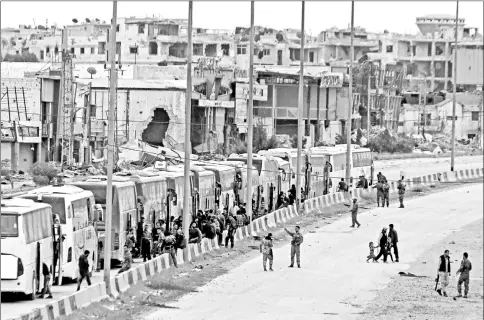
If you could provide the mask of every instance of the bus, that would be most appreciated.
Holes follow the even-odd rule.
[[[196,203],[196,210],[204,210],[215,209],[215,191],[216,187],[215,178],[215,173],[212,171],[204,169],[204,167],[193,165],[190,169],[194,176],[194,186],[196,189],[195,195]]]
[[[318,147],[310,148],[310,153],[316,154],[322,154],[327,156],[327,164],[323,170],[323,179],[325,180],[325,184],[324,188],[328,193],[337,191],[338,182],[346,176],[346,145],[337,145],[334,147]],[[373,180],[373,162],[370,148],[362,148],[357,145],[352,145],[352,157],[350,160],[352,184],[355,185],[357,179],[361,176],[365,176],[371,183]]]
[[[226,166],[222,165],[206,164],[196,164],[202,166],[207,170],[214,172],[217,185],[215,195],[215,200],[217,208],[221,208],[225,209],[230,212],[233,206],[235,199],[234,186],[236,171],[234,167]]]
[[[259,151],[258,154],[263,155],[268,155],[281,158],[284,160],[289,162],[291,170],[290,182],[289,185],[295,184],[296,179],[297,157],[297,149],[293,148],[273,148],[275,149],[263,150]],[[300,177],[302,178],[301,182],[301,186],[306,186],[306,178],[307,152],[304,150],[302,150],[301,157],[301,166]],[[285,192],[290,189],[289,188],[286,190],[281,190]]]
[[[93,223],[94,219],[93,214],[95,201],[93,193],[71,185],[54,185],[38,188],[30,191],[25,195],[21,195],[20,197],[48,204],[52,207],[52,210],[58,220],[55,224],[60,227],[62,237],[56,237],[56,242],[54,248],[54,270],[53,277],[58,280],[55,282],[60,285],[64,277],[69,281],[76,280],[78,273],[78,261],[80,256],[87,250],[91,253],[88,258],[90,267],[90,272],[94,271],[97,264],[98,254],[97,250],[98,240]]]
[[[113,194],[112,213],[112,231],[111,258],[114,263],[117,264],[123,261],[123,247],[127,237],[127,233],[130,228],[135,228],[139,220],[137,202],[137,193],[135,183],[124,177],[113,176],[112,190]],[[74,182],[71,184],[82,189],[90,191],[93,193],[96,204],[100,204],[105,214],[106,209],[107,179],[105,176],[93,176],[84,181]],[[105,249],[105,226],[104,217],[97,217],[96,222],[99,241]],[[104,257],[99,257],[102,263],[104,263]]]
[[[292,171],[291,167],[290,162],[286,161],[279,157],[274,156],[273,159],[277,162],[279,170],[279,173],[277,187],[276,197],[278,197],[279,193],[282,192],[287,193],[287,192],[291,187],[292,175],[291,171]]]
[[[1,209],[1,293],[21,293],[27,295],[29,300],[35,300],[37,292],[41,290],[44,280],[42,269],[44,263],[52,272],[53,262],[53,218],[52,209],[50,205],[43,203],[37,203],[28,199],[18,199],[2,200]]]
[[[160,171],[159,175],[166,177],[167,181],[167,186],[168,190],[173,190],[176,196],[171,198],[169,209],[169,215],[176,218],[183,215],[184,197],[184,183],[185,179],[184,170],[183,166],[168,166],[167,169],[169,171]],[[189,207],[192,208],[192,213],[194,209],[195,211],[196,201],[193,201],[195,194],[194,177],[194,173],[190,171],[190,178],[189,176],[190,186],[190,191],[189,193],[191,196],[189,200]]]
[[[216,165],[220,165],[229,166],[235,168],[234,191],[234,195],[235,199],[234,203],[239,206],[242,204],[247,203],[247,183],[248,169],[247,164],[243,161],[238,161],[235,159],[231,159],[230,161],[226,161],[210,162]],[[252,168],[252,191],[253,199],[256,200],[259,188],[259,175],[257,170],[254,165]]]
[[[143,206],[143,215],[145,219],[145,223],[148,225],[149,229],[153,228],[158,220],[165,219],[167,210],[166,209],[167,183],[166,177],[161,176],[157,173],[146,173],[140,172],[135,175],[129,176],[130,180],[134,182],[136,186],[137,197],[141,202]]]

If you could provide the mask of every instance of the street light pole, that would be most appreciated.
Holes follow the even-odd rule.
[[[192,43],[193,1],[189,1],[188,24],[188,44],[187,67],[187,82],[185,102],[185,150],[184,173],[184,190],[183,213],[183,231],[186,236],[189,232],[190,216],[190,166],[191,144],[191,106],[192,84],[192,76],[191,72],[192,64]]]
[[[109,60],[110,59],[111,64],[110,75],[110,91],[109,106],[108,129],[107,163],[107,179],[106,202],[105,232],[104,255],[104,280],[108,294],[111,294],[110,279],[110,268],[112,244],[112,225],[113,203],[113,192],[112,183],[114,154],[114,147],[115,124],[116,92],[116,78],[117,74],[116,67],[116,39],[117,1],[113,1],[113,15],[111,23]]]
[[[453,70],[453,97],[452,118],[452,122],[451,153],[451,171],[454,171],[455,155],[455,128],[456,106],[456,91],[457,87],[456,83],[457,79],[456,75],[457,71],[457,52],[458,30],[459,8],[459,1],[457,1],[456,6],[456,15],[455,38],[454,53]]]
[[[354,37],[354,0],[351,3],[351,31],[350,54],[350,58],[349,81],[349,99],[348,116],[346,126],[347,145],[346,162],[346,180],[349,186],[351,179],[351,161],[352,157],[351,152],[351,125],[353,106],[352,88],[353,84],[353,78],[352,80],[353,72],[354,48],[354,43],[353,45]]]
[[[299,82],[298,105],[298,111],[297,134],[297,147],[296,188],[296,202],[298,205],[301,198],[301,184],[302,176],[301,178],[302,164],[302,147],[304,127],[303,118],[304,96],[304,53],[305,31],[305,1],[302,1],[301,24],[301,35],[300,58],[300,75]]]
[[[368,90],[367,109],[367,145],[368,145],[370,140],[371,120],[371,110],[370,112],[371,106],[371,102],[370,104],[371,98],[371,81],[372,65],[370,61],[368,80],[368,85],[367,92]]]
[[[253,157],[252,153],[253,143],[253,81],[254,57],[253,59],[254,51],[254,1],[251,1],[250,33],[249,56],[249,99],[247,107],[247,121],[248,125],[247,134],[247,189],[246,213],[252,223],[253,210],[252,203],[252,171]]]

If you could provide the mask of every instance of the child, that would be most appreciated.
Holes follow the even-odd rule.
[[[374,250],[379,247],[377,246],[375,247],[372,241],[371,243],[370,241],[369,245],[370,253],[367,257],[367,261],[366,262],[368,263],[370,259],[373,259],[374,263],[375,261],[376,255],[375,257]]]
[[[124,253],[123,258],[124,260],[121,268],[118,272],[118,274],[120,274],[130,269],[131,267],[131,263],[133,262],[132,257],[131,251],[127,242],[124,246]]]
[[[272,267],[273,263],[273,253],[272,246],[273,248],[272,237],[272,233],[269,233],[268,236],[263,239],[260,245],[260,252],[263,253],[263,265],[264,271],[267,271],[266,267],[267,259],[269,259],[269,271],[273,271]]]

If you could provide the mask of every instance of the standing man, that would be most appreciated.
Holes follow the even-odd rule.
[[[229,241],[230,239],[231,244],[231,248],[235,247],[234,246],[234,236],[238,225],[234,218],[235,217],[231,214],[230,213],[227,222],[227,235],[225,239],[225,247],[228,248]]]
[[[470,260],[468,260],[468,254],[466,251],[463,255],[463,260],[461,261],[461,265],[459,269],[456,274],[457,276],[460,272],[460,276],[458,280],[458,284],[457,286],[458,292],[458,296],[456,297],[462,297],[461,292],[461,286],[463,282],[464,284],[464,294],[463,298],[467,298],[467,296],[469,289],[469,273],[472,269],[472,265]]]
[[[136,234],[137,246],[138,252],[141,252],[141,248],[143,235],[144,217],[142,215],[137,225]]]
[[[284,230],[292,237],[291,244],[291,261],[290,268],[294,267],[294,256],[297,256],[296,257],[298,268],[301,268],[300,263],[300,246],[303,242],[303,237],[301,233],[300,232],[300,228],[301,227],[297,226],[295,228],[295,232],[293,233],[286,229],[285,227]]]
[[[143,262],[145,262],[148,260],[146,259],[151,260],[151,251],[150,234],[148,230],[148,226],[146,225],[145,224],[141,240],[141,253],[143,258]]]
[[[41,293],[40,298],[42,298],[43,299],[45,294],[48,294],[47,298],[50,299],[52,299],[53,298],[50,287],[50,283],[52,276],[51,272],[46,263],[43,263],[42,266],[42,271],[44,278],[44,286]]]
[[[169,231],[165,231],[164,235],[165,235],[162,245],[162,252],[164,253],[168,253],[171,257],[175,268],[178,268],[177,263],[176,253],[175,246],[176,240],[174,235]]]
[[[383,184],[381,180],[378,180],[378,181],[374,187],[372,187],[377,189],[377,205],[379,208],[380,204],[380,199],[384,199],[383,196]],[[382,200],[382,206],[384,206],[384,200]]]
[[[91,284],[89,270],[89,263],[88,259],[90,252],[89,250],[86,250],[83,255],[80,256],[78,264],[79,268],[79,274],[77,291],[79,291],[83,280],[85,278],[89,287]]]
[[[398,235],[396,229],[395,231],[394,226],[395,225],[391,224],[389,226],[389,232],[388,236],[390,237],[392,241],[392,245],[394,252],[396,260],[394,261],[399,262],[399,256],[397,244],[398,240]]]
[[[344,179],[345,178],[341,178],[341,180],[338,184],[338,192],[347,192],[348,190],[348,186]]]
[[[383,260],[385,264],[387,261],[387,255],[386,246],[388,239],[387,232],[387,228],[385,227],[384,226],[379,236],[378,243],[379,243],[380,251],[378,255],[374,259],[374,260],[376,263],[383,254]]]
[[[384,207],[386,202],[386,206],[389,207],[389,195],[390,187],[387,181],[388,180],[384,180],[383,185],[383,200],[382,207]]]
[[[263,239],[260,245],[260,252],[263,253],[263,267],[264,271],[267,271],[266,266],[267,260],[269,260],[269,271],[273,271],[272,267],[273,263],[273,252],[272,247],[273,249],[272,237],[272,233],[269,233],[268,236]]]
[[[357,220],[357,215],[359,207],[357,203],[357,198],[354,198],[353,200],[353,204],[351,209],[350,210],[352,217],[352,226],[350,226],[350,227],[354,228],[356,223],[358,229],[361,225]]]
[[[398,181],[398,187],[397,185],[399,199],[400,203],[400,207],[398,208],[404,208],[403,199],[404,199],[405,189],[406,187],[404,183],[403,182],[403,176],[402,179]]]
[[[449,250],[445,250],[443,256],[442,254],[439,258],[438,269],[438,279],[440,280],[440,284],[441,288],[437,289],[437,292],[441,295],[443,294],[446,298],[447,296],[447,289],[446,289],[449,283],[449,278],[451,270],[450,263]]]

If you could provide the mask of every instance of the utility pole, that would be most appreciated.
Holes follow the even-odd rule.
[[[247,109],[247,120],[248,124],[247,137],[247,197],[246,213],[252,223],[253,210],[252,201],[252,171],[253,157],[252,153],[253,143],[253,86],[254,78],[253,80],[254,58],[253,59],[254,51],[254,1],[251,1],[250,33],[249,58],[249,99]]]
[[[368,96],[367,107],[367,145],[368,145],[370,140],[371,120],[371,110],[370,112],[371,106],[371,81],[372,65],[370,61],[368,80],[368,85],[367,92]]]
[[[115,126],[116,88],[116,78],[117,74],[116,65],[116,33],[117,11],[117,1],[113,1],[113,16],[111,21],[110,44],[109,59],[111,64],[110,75],[110,90],[109,107],[108,128],[107,165],[107,179],[106,202],[105,233],[104,260],[104,279],[107,289],[108,294],[111,294],[110,279],[110,268],[112,244],[112,233],[113,195],[112,182],[114,155],[114,137],[116,130]]]
[[[354,0],[351,3],[351,31],[350,54],[350,58],[349,81],[349,101],[348,116],[346,126],[347,145],[346,162],[346,180],[349,186],[351,182],[351,162],[352,156],[351,151],[351,125],[353,106],[352,88],[353,84],[353,71],[354,49],[354,43],[353,45],[354,37]]]
[[[91,83],[89,83],[88,86],[88,97],[85,97],[85,109],[85,114],[83,136],[84,134],[82,146],[80,148],[83,152],[83,157],[80,158],[80,163],[81,161],[86,165],[90,164],[91,160],[89,149],[90,143],[90,129],[91,109],[90,105],[92,100],[91,99],[92,90],[91,89]]]
[[[456,17],[455,36],[454,55],[453,70],[454,68],[453,75],[453,99],[452,118],[452,122],[451,153],[451,171],[454,171],[455,155],[455,128],[456,106],[456,91],[457,87],[456,83],[457,79],[456,75],[457,73],[457,53],[458,31],[459,7],[459,1],[457,1],[456,6]]]
[[[187,82],[185,102],[185,150],[184,173],[184,190],[183,213],[183,230],[184,234],[189,234],[190,214],[191,209],[190,204],[190,166],[191,144],[191,107],[192,85],[192,76],[191,72],[192,64],[192,43],[193,1],[189,1],[188,20],[188,45],[187,68]]]
[[[301,187],[302,155],[302,147],[304,127],[303,119],[304,89],[304,53],[305,31],[305,1],[302,1],[301,24],[301,36],[300,59],[300,75],[299,84],[298,103],[297,142],[297,156],[296,179],[296,202],[298,205],[301,198]]]
[[[64,125],[64,95],[65,69],[65,65],[67,58],[67,27],[62,30],[61,46],[62,68],[63,72],[61,74],[59,101],[57,117],[56,140],[53,160],[56,161],[62,151],[62,144],[64,128],[63,123]],[[62,155],[60,160],[61,164],[63,160]]]

